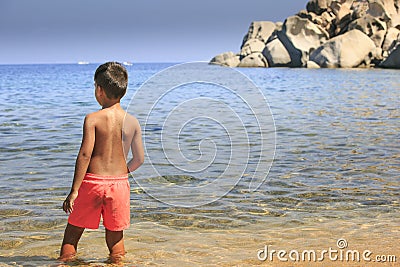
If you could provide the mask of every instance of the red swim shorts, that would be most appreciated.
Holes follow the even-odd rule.
[[[95,174],[87,173],[84,178],[78,192],[78,196],[74,202],[73,210],[68,219],[68,222],[73,225],[79,227],[93,229],[98,229],[101,215],[103,218],[103,224],[105,228],[111,231],[120,231],[126,229],[130,226],[130,187],[127,174],[115,176],[103,176]]]

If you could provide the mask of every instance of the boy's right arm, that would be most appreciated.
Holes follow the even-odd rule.
[[[142,140],[141,128],[137,119],[133,117],[133,127],[134,133],[131,144],[131,149],[133,158],[127,163],[129,172],[133,172],[134,171],[142,165],[144,161],[144,152]]]
[[[72,212],[73,208],[73,204],[78,195],[78,191],[81,185],[88,168],[93,150],[95,141],[95,125],[94,120],[90,114],[85,117],[83,128],[83,136],[81,145],[76,161],[73,183],[69,194],[64,202],[63,207],[64,212]]]

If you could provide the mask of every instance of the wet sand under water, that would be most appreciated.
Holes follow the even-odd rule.
[[[398,243],[400,236],[400,226],[394,222],[379,223],[372,219],[370,223],[357,223],[353,221],[334,220],[327,222],[317,222],[299,226],[289,222],[285,225],[281,225],[276,221],[270,224],[260,223],[227,230],[213,229],[176,228],[151,222],[142,222],[134,224],[125,233],[125,241],[127,253],[122,266],[399,266],[400,258],[400,251]],[[35,236],[31,234],[29,243],[17,248],[12,248],[15,242],[3,242],[1,247],[0,266],[59,266],[60,262],[56,261],[62,236],[62,229],[57,229],[59,240],[55,235],[47,239],[45,234]],[[77,261],[71,263],[65,266],[113,266],[106,263],[108,253],[104,239],[104,229],[86,231],[80,243]],[[272,250],[284,250],[288,253],[294,249],[300,253],[300,261],[292,261],[286,253],[287,262],[280,261],[275,253],[272,258],[262,261],[257,258],[257,252],[267,246],[270,254]],[[344,255],[342,261],[338,260],[334,261],[329,259],[329,255],[325,253],[323,261],[318,261],[322,251],[330,249],[345,252],[349,250],[356,250],[360,252],[361,261],[346,261]],[[301,253],[305,250],[316,250],[317,261],[301,261]],[[396,262],[374,262],[376,255],[396,255]],[[367,262],[362,259],[362,254],[366,249],[372,252],[369,256],[372,262]],[[338,249],[337,241],[342,238],[347,241],[347,248]]]

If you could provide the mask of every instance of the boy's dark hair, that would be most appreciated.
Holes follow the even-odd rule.
[[[125,95],[127,89],[128,81],[128,75],[127,71],[124,66],[117,62],[108,62],[99,66],[96,70],[94,76],[94,80],[96,84],[102,88],[105,92],[108,98],[112,99],[121,98]]]

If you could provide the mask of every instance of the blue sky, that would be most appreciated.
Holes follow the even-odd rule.
[[[0,0],[0,64],[33,63],[71,63],[79,61],[102,62],[109,60],[140,62],[179,62],[203,60],[208,61],[216,54],[226,51],[239,51],[242,39],[252,21],[257,20],[281,21],[305,8],[307,0],[249,0],[245,1],[227,0],[203,0],[199,1],[185,0],[110,0],[106,1],[94,0]]]

